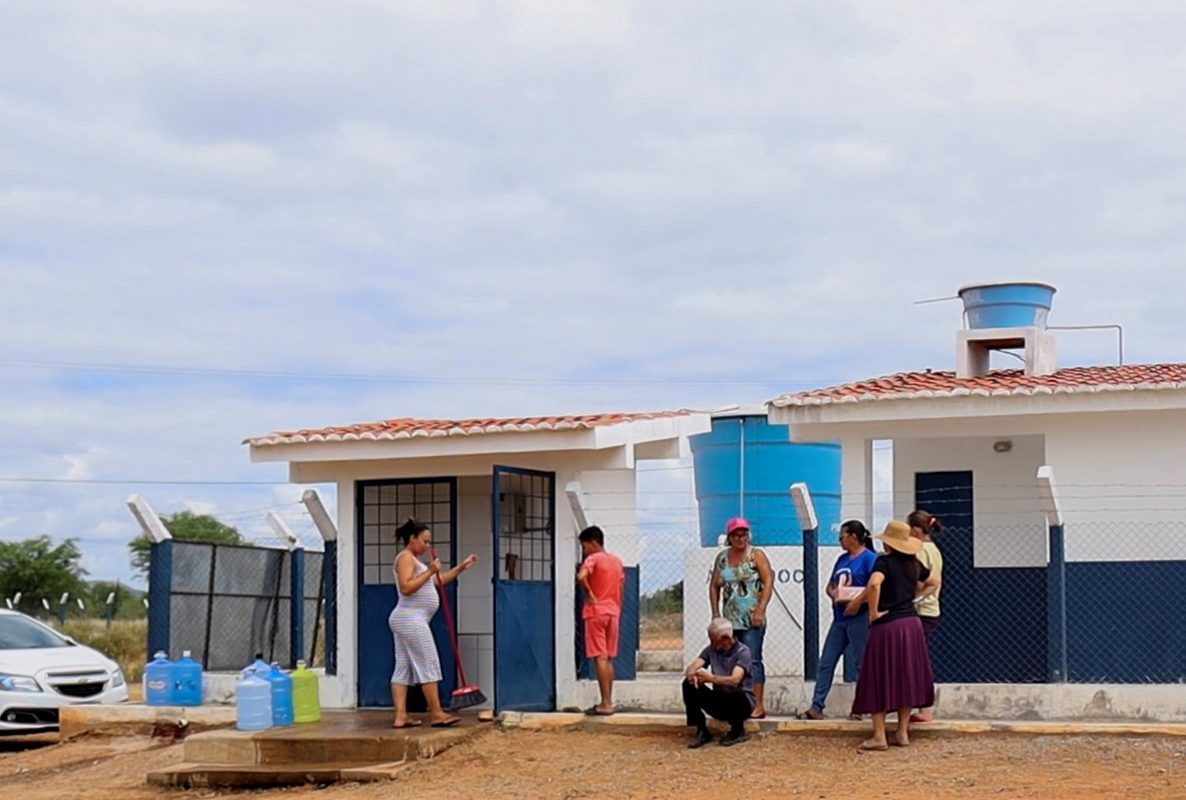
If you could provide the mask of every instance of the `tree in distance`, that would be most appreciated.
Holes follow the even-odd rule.
[[[169,516],[162,517],[162,521],[174,540],[220,544],[240,544],[245,540],[236,528],[221,522],[211,515],[183,511]],[[151,541],[142,532],[129,543],[132,571],[147,579],[150,558]]]
[[[76,599],[88,590],[85,580],[86,571],[79,565],[82,554],[75,540],[67,539],[56,545],[47,535],[19,541],[0,541],[0,598],[13,598],[19,592],[22,598],[13,608],[34,615],[42,611],[41,599],[46,599],[56,608],[60,598],[65,592]]]

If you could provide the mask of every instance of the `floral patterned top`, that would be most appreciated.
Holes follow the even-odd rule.
[[[721,580],[721,613],[723,617],[729,619],[735,630],[748,630],[751,626],[751,616],[758,604],[763,586],[755,561],[756,549],[750,546],[737,566],[730,565],[728,548],[719,553],[715,563]]]

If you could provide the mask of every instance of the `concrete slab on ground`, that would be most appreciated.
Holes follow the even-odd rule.
[[[1129,723],[1086,721],[1052,722],[1038,721],[940,720],[927,723],[914,723],[910,732],[922,734],[982,735],[987,734],[1135,736],[1161,736],[1186,737],[1186,723]],[[566,713],[527,713],[505,712],[499,722],[504,729],[559,730],[576,728],[622,732],[632,730],[683,730],[686,726],[683,714],[657,714],[620,712],[608,717]],[[853,735],[868,734],[870,722],[844,719],[800,720],[793,717],[769,717],[763,720],[748,720],[746,727],[750,732],[781,733],[803,735]]]
[[[168,735],[174,738],[182,738],[195,732],[232,726],[235,722],[235,708],[228,706],[214,705],[194,707],[166,706],[151,706],[129,703],[116,705],[72,705],[61,708],[59,718],[59,734],[62,741],[82,735]]]
[[[479,721],[476,711],[461,714],[462,722],[453,728],[433,728],[425,719],[420,727],[392,729],[390,711],[360,711],[352,712],[326,712],[318,723],[254,732],[234,730],[217,730],[196,734],[185,741],[185,763],[149,774],[148,783],[179,788],[198,787],[252,788],[340,782],[391,780],[405,765],[427,759],[493,729],[493,725]]]
[[[1181,684],[970,684],[936,683],[936,715],[945,719],[1000,721],[1092,721],[1126,723],[1186,723],[1186,692]],[[616,682],[614,688],[615,700],[619,708],[652,712],[678,713],[682,711],[681,683],[683,675],[682,671],[663,673],[639,672],[637,680]],[[765,706],[771,715],[793,716],[811,707],[815,684],[795,677],[768,676],[765,691]],[[836,681],[828,697],[827,713],[843,717],[854,701],[855,684]],[[581,681],[578,687],[580,694],[571,710],[588,707],[599,701],[596,681]]]
[[[361,783],[393,780],[411,762],[400,762],[392,764],[358,764],[346,763],[287,764],[267,767],[248,765],[206,765],[185,763],[148,774],[148,784],[180,789],[199,788],[261,789],[344,782]]]

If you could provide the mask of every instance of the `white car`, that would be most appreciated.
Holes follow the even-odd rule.
[[[97,651],[78,643],[30,617],[18,612],[0,609],[0,735],[44,732],[58,729],[59,710],[63,705],[124,702],[129,698],[126,681],[118,665]]]

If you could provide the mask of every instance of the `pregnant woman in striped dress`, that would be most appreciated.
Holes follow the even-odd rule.
[[[459,717],[448,714],[442,709],[439,693],[439,683],[442,677],[440,662],[429,624],[440,606],[436,581],[443,587],[477,563],[477,557],[471,554],[460,564],[442,573],[439,559],[433,559],[427,567],[421,559],[431,550],[431,533],[427,525],[409,519],[395,531],[404,545],[393,566],[399,596],[397,605],[388,618],[394,641],[395,667],[391,681],[395,712],[393,728],[415,727],[422,723],[407,717],[407,695],[409,686],[420,685],[429,707],[431,723],[434,727],[446,727],[459,723]]]

